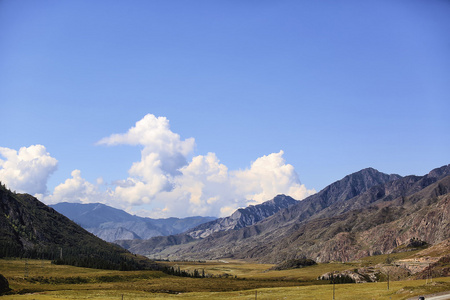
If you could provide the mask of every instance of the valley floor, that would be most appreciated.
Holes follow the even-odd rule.
[[[274,265],[248,263],[237,261],[224,261],[200,263],[192,262],[171,262],[166,264],[178,266],[183,270],[204,269],[206,274],[215,275],[215,278],[188,278],[172,276],[156,271],[132,271],[126,272],[80,268],[69,266],[53,265],[48,261],[17,259],[0,259],[0,271],[8,280],[13,290],[11,294],[0,297],[0,299],[256,299],[333,299],[333,285],[326,281],[317,281],[317,277],[325,272],[342,270],[357,267],[357,263],[339,263],[321,264],[307,268],[281,271],[267,270]],[[338,284],[334,286],[335,299],[405,299],[416,296],[450,290],[450,277],[429,280],[413,280],[391,281],[387,290],[387,282],[352,284]]]

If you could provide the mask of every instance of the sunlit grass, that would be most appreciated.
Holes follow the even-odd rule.
[[[53,265],[49,261],[23,260],[0,260],[0,272],[8,279],[15,294],[4,296],[0,299],[108,299],[131,299],[255,299],[255,292],[258,299],[332,299],[334,285],[315,279],[320,275],[329,271],[355,268],[359,263],[339,263],[321,264],[301,269],[277,271],[266,271],[273,265],[248,263],[238,261],[197,263],[169,263],[179,265],[181,269],[204,269],[209,274],[230,274],[229,278],[207,278],[203,279],[175,277],[156,271],[135,271],[127,272],[81,268],[69,266]],[[359,284],[343,284],[335,285],[335,299],[385,299],[398,300],[439,291],[450,290],[450,278],[437,278],[431,283],[424,280],[411,280],[390,282],[390,290],[387,289],[387,282]],[[53,278],[55,283],[44,283]],[[77,282],[77,278],[81,283],[67,283]]]
[[[332,271],[341,271],[358,267],[361,264],[355,263],[329,263],[313,265],[305,268],[284,270],[269,270],[275,265],[269,264],[248,263],[240,261],[229,261],[228,263],[220,262],[207,262],[203,263],[193,262],[166,262],[165,264],[172,266],[179,266],[181,269],[193,271],[195,269],[201,269],[205,270],[205,273],[215,275],[226,274],[240,278],[281,280],[314,281],[323,274]]]
[[[411,251],[403,252],[388,254],[384,254],[372,256],[368,256],[360,260],[361,264],[366,265],[374,265],[382,263],[384,263],[388,260],[394,261],[412,257],[414,255],[421,251],[422,250],[414,250],[416,251]]]
[[[142,299],[255,299],[255,293],[257,293],[257,299],[332,299],[333,293],[333,289],[332,285],[322,285],[320,286],[308,286],[273,288],[265,288],[253,290],[248,290],[225,292],[196,292],[176,294],[152,293],[143,291],[121,290],[104,290],[92,289],[51,291],[37,294],[4,296],[4,299],[34,299],[38,300],[57,299],[123,299]],[[363,299],[390,299],[395,300],[406,299],[411,297],[450,289],[450,278],[440,278],[433,284],[428,284],[423,280],[394,282],[390,284],[390,289],[388,291],[386,283],[349,284],[335,285],[335,298],[344,300]]]

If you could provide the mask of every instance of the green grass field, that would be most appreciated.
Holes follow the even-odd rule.
[[[320,275],[328,271],[350,269],[364,262],[343,264],[339,263],[321,264],[301,269],[277,271],[266,271],[274,265],[245,263],[240,261],[199,263],[183,262],[172,262],[167,264],[176,265],[185,270],[204,269],[207,274],[221,275],[228,274],[228,278],[187,278],[171,276],[155,271],[131,271],[127,272],[81,268],[69,266],[53,265],[48,261],[16,259],[7,260],[0,259],[0,271],[9,281],[14,293],[1,297],[1,299],[123,299],[172,299],[256,299],[333,299],[333,285],[316,279]],[[389,291],[386,282],[359,284],[343,284],[335,285],[335,299],[406,299],[413,296],[450,290],[450,278],[437,278],[431,283],[424,280],[391,281]]]

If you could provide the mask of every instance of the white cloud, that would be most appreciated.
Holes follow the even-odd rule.
[[[170,130],[169,121],[164,117],[156,117],[151,114],[147,114],[144,118],[137,122],[134,127],[130,128],[126,134],[114,134],[108,137],[102,139],[97,143],[100,145],[142,145],[144,147],[141,153],[142,158],[141,162],[133,164],[130,170],[130,175],[142,177],[144,180],[149,181],[153,180],[153,173],[160,171],[164,174],[176,175],[179,168],[187,164],[186,158],[193,150],[195,146],[195,138],[189,138],[182,141],[179,135]],[[145,169],[150,166],[150,170]]]
[[[300,200],[316,192],[313,190],[308,190],[300,181],[292,165],[286,164],[283,155],[283,150],[257,159],[251,164],[250,168],[236,171],[228,171],[227,167],[220,162],[214,153],[209,153],[205,156],[197,156],[193,158],[190,164],[180,169],[182,176],[177,177],[175,181],[175,188],[169,192],[162,193],[155,198],[165,201],[165,212],[177,215],[212,215],[227,216],[240,207],[245,207],[251,204],[258,204],[271,199],[279,194],[286,194]]]
[[[45,194],[47,190],[47,181],[50,175],[57,169],[58,161],[49,154],[43,145],[33,145],[29,147],[22,147],[18,151],[0,146],[0,155],[6,159],[4,160],[0,159],[0,180],[8,186],[9,188],[18,192],[33,194]]]
[[[182,175],[173,179],[174,185],[173,190],[159,194],[157,198],[163,201],[165,214],[188,215],[219,215],[221,206],[225,203],[233,202],[236,197],[230,183],[229,173],[227,167],[220,162],[214,153],[209,153],[205,156],[201,155],[194,157],[188,165],[180,169]]]
[[[133,204],[137,205],[141,204],[158,203],[159,208],[147,215],[155,218],[173,216],[203,215],[227,216],[240,207],[245,207],[251,204],[257,204],[271,199],[278,194],[286,194],[300,200],[316,192],[305,188],[300,182],[293,166],[285,163],[282,151],[256,159],[247,170],[229,171],[227,167],[220,162],[214,153],[209,153],[205,156],[200,155],[193,158],[189,164],[180,169],[182,175],[172,178],[173,189],[160,192],[146,201],[138,201],[139,197],[150,194],[144,190],[146,185],[141,182],[139,188],[127,186],[116,188],[115,196],[119,196],[116,200],[133,198]],[[140,212],[144,211],[141,206]]]
[[[232,174],[232,184],[236,189],[236,193],[244,196],[246,200],[258,204],[272,198],[278,194],[285,194],[289,195],[295,199],[302,199],[310,195],[315,193],[315,190],[307,190],[305,186],[301,184],[298,175],[295,171],[293,166],[285,163],[283,156],[284,152],[280,152],[261,157],[254,161],[249,169],[234,171]]]
[[[43,201],[49,204],[53,204],[61,202],[90,203],[95,202],[105,202],[108,194],[107,192],[103,192],[99,190],[98,186],[91,183],[81,177],[81,170],[75,170],[71,172],[71,178],[65,180],[65,182],[58,185],[55,188],[52,195],[47,196],[43,198]],[[102,179],[98,179],[97,182],[102,183]]]
[[[164,117],[156,117],[151,114],[147,114],[144,118],[137,122],[134,127],[130,128],[127,133],[121,134],[114,134],[108,137],[101,139],[97,144],[104,145],[117,145],[121,144],[132,145],[139,145],[143,146],[141,153],[141,160],[132,164],[128,172],[130,176],[127,180],[123,181],[116,187],[115,192],[116,198],[122,199],[130,205],[138,205],[150,203],[159,192],[170,191],[173,187],[173,178],[181,174],[179,170],[187,164],[187,157],[193,150],[195,146],[195,140],[191,138],[185,140],[181,140],[180,136],[170,130],[169,121]]]
[[[237,170],[229,170],[218,158],[214,152],[189,158],[195,148],[195,140],[191,138],[182,140],[180,136],[170,130],[169,121],[165,118],[148,114],[125,133],[121,134],[114,134],[99,141],[98,145],[133,145],[142,147],[140,161],[134,162],[129,169],[127,178],[114,181],[109,186],[100,177],[94,185],[83,178],[79,170],[74,170],[71,177],[56,187],[51,195],[42,197],[46,203],[69,202],[100,202],[124,209],[129,212],[156,218],[175,216],[180,217],[198,215],[227,216],[240,207],[261,203],[274,197],[278,194],[286,194],[300,200],[314,193],[314,190],[308,190],[300,181],[292,165],[286,163],[282,151],[257,158],[248,168]],[[25,160],[26,154],[14,154],[15,150],[0,148],[7,161],[0,161],[4,169],[7,162],[14,162],[14,168],[8,167],[8,178],[16,180],[16,172],[20,170],[17,156],[21,158],[21,162]],[[39,190],[34,188],[33,192],[44,193],[46,179],[53,169],[47,167],[45,176],[41,177]],[[43,161],[53,161],[56,168],[56,160],[50,157],[41,145],[39,159],[47,158]],[[53,164],[39,163],[48,166]],[[27,182],[24,177],[21,182]]]
[[[141,152],[141,160],[132,164],[128,172],[130,176],[125,180],[116,182],[115,189],[111,192],[112,200],[116,206],[125,206],[129,212],[140,212],[151,209],[147,216],[158,217],[198,215],[228,215],[237,208],[260,203],[271,199],[278,194],[284,193],[300,200],[314,193],[314,190],[308,190],[301,183],[292,165],[286,163],[283,157],[283,151],[258,158],[247,169],[231,171],[223,164],[219,160],[214,153],[194,156],[188,164],[188,155],[192,153],[195,145],[194,138],[182,140],[179,135],[170,130],[169,121],[165,118],[148,114],[124,134],[114,134],[101,140],[97,144],[110,145],[116,145],[123,144],[144,146]]]

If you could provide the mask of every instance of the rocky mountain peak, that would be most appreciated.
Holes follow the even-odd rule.
[[[433,169],[433,170],[429,172],[427,176],[430,178],[440,178],[446,175],[450,174],[450,163],[449,165],[445,165],[439,168]]]
[[[319,192],[307,198],[296,205],[300,211],[305,211],[305,206],[312,206],[312,208],[306,209],[312,213],[315,213],[335,203],[344,202],[366,191],[375,186],[380,185],[402,178],[400,175],[394,174],[385,174],[373,168],[366,168],[348,175],[343,178],[342,179],[331,184]]]
[[[187,234],[195,238],[204,238],[215,232],[233,230],[246,227],[254,224],[268,217],[269,217],[283,209],[287,208],[299,202],[298,201],[286,195],[278,195],[272,199],[257,205],[251,205],[246,208],[241,208],[237,210],[229,217],[217,219],[217,220],[202,224],[188,231]]]
[[[289,196],[283,194],[279,194],[271,200],[264,202],[268,205],[286,205],[284,204],[291,205],[297,203],[298,201]]]

